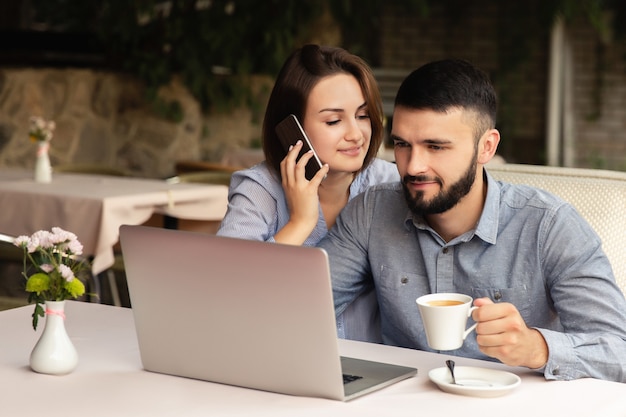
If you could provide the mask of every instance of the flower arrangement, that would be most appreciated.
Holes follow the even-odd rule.
[[[20,236],[16,238],[14,244],[24,250],[24,269],[23,274],[26,279],[26,290],[29,294],[29,302],[35,302],[35,309],[32,323],[35,330],[38,324],[39,317],[44,317],[44,309],[41,305],[48,301],[63,301],[69,298],[76,298],[84,294],[85,286],[77,276],[80,271],[88,267],[87,262],[81,257],[83,246],[78,240],[76,235],[58,227],[54,227],[49,231],[40,230],[29,236]],[[34,267],[34,272],[29,276],[30,266]]]
[[[40,117],[32,116],[29,120],[29,136],[32,142],[49,142],[52,138],[56,126],[54,121],[47,121]]]

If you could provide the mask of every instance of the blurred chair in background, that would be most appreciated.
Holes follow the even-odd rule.
[[[182,160],[175,163],[175,171],[177,175],[189,173],[202,172],[206,171],[215,172],[226,172],[231,173],[240,170],[245,169],[245,167],[237,166],[225,165],[223,164],[210,162],[193,160]]]
[[[107,303],[110,302],[114,305],[118,306],[122,305],[119,288],[117,282],[117,274],[125,274],[122,252],[118,250],[114,254],[115,258],[115,262],[109,269],[93,277],[90,283],[93,287],[88,290],[95,294],[97,299],[92,301],[103,302]],[[85,163],[69,163],[59,165],[52,168],[56,172],[66,173],[89,174],[111,176],[121,177],[128,176],[124,170],[101,164]],[[107,297],[104,297],[102,285],[103,280],[107,280],[108,288]]]
[[[229,186],[231,177],[234,171],[230,170],[221,171],[219,170],[214,171],[210,170],[205,171],[187,171],[166,179],[166,182],[171,184],[184,183],[200,183],[204,184]],[[179,229],[179,219],[166,215],[163,219],[163,227],[170,229]]]
[[[15,237],[4,234],[0,234],[0,255],[1,271],[0,275],[2,282],[0,296],[0,310],[4,310],[17,307],[23,306],[28,304],[28,295],[22,285],[24,281],[22,275],[24,251],[13,244]]]
[[[69,164],[64,164],[52,167],[54,172],[78,173],[87,174],[106,175],[113,176],[127,176],[126,172],[120,169],[104,165],[98,164],[71,163]]]
[[[172,184],[179,183],[199,183],[230,186],[231,172],[213,171],[201,171],[199,172],[192,172],[182,173],[173,177],[166,179],[167,182]]]
[[[514,164],[497,164],[487,166],[487,170],[495,179],[518,184],[525,184],[543,189],[560,197],[572,204],[594,229],[601,239],[603,249],[612,265],[615,277],[618,285],[626,296],[626,172],[593,169]]]

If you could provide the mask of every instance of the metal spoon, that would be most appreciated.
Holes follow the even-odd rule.
[[[452,360],[446,360],[446,364],[450,372],[452,379],[452,383],[456,385],[463,385],[456,382],[455,373],[454,375],[455,362]]]
[[[476,380],[464,380],[463,379],[464,383],[460,383],[456,381],[454,370],[455,366],[455,362],[452,360],[446,360],[446,364],[450,372],[452,378],[452,382],[454,385],[470,387],[491,387],[495,385],[486,381]]]

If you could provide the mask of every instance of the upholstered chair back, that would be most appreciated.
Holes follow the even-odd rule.
[[[487,170],[494,178],[507,182],[519,184],[525,184],[546,190],[558,196],[571,203],[590,224],[600,236],[604,250],[611,263],[618,284],[626,296],[626,172],[576,168],[554,167],[514,164],[488,165]]]

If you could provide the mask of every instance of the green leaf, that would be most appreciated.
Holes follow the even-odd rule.
[[[38,301],[35,305],[35,307],[34,311],[32,315],[32,321],[33,329],[36,330],[38,325],[39,317],[43,317],[46,315],[42,306]]]

